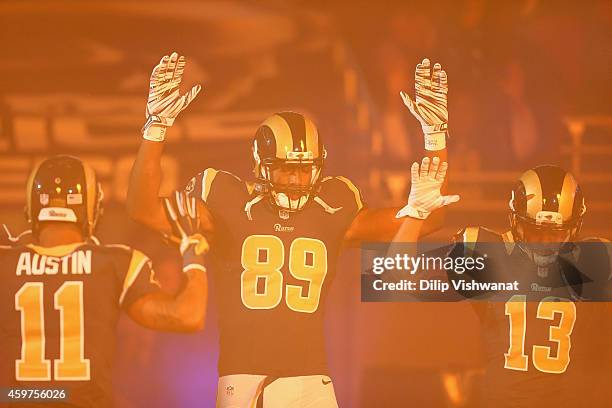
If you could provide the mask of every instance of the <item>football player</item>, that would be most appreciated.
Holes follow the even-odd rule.
[[[343,177],[323,176],[326,149],[314,123],[304,115],[294,112],[279,112],[267,118],[255,132],[252,148],[255,180],[246,182],[229,172],[208,168],[190,180],[185,189],[190,197],[197,197],[202,216],[201,231],[211,234],[212,253],[216,267],[213,281],[219,304],[220,347],[217,407],[246,407],[261,403],[264,407],[337,406],[332,383],[328,375],[323,334],[323,307],[341,247],[365,240],[390,240],[401,223],[400,219],[409,215],[422,219],[438,208],[457,200],[452,196],[431,200],[429,186],[420,190],[400,212],[395,209],[372,210],[365,208],[360,192],[352,182]],[[186,59],[174,53],[163,58],[152,74],[144,135],[132,173],[128,196],[128,210],[136,220],[161,231],[168,230],[158,195],[161,173],[160,162],[166,133],[179,112],[188,106],[200,89],[197,85],[182,97],[178,90]],[[430,154],[445,158],[447,111],[446,107],[447,83],[446,74],[438,63],[432,68],[428,59],[416,67],[417,98],[414,102],[403,92],[402,97],[425,131],[425,146]]]
[[[109,407],[113,405],[111,380],[118,316],[123,310],[140,325],[156,330],[186,332],[200,331],[204,322],[207,285],[203,257],[208,243],[189,226],[198,221],[194,199],[190,202],[181,196],[165,202],[169,222],[173,227],[175,241],[179,236],[186,284],[176,296],[162,292],[155,279],[150,259],[141,252],[123,245],[100,245],[92,235],[101,212],[102,190],[92,169],[78,158],[64,155],[46,159],[33,170],[27,183],[26,214],[31,227],[33,244],[18,244],[0,247],[0,262],[2,269],[0,280],[0,383],[3,387],[65,389],[67,393],[66,407]]]
[[[482,227],[466,227],[453,238],[454,245],[442,250],[452,258],[485,256],[486,269],[461,272],[447,271],[450,281],[505,282],[518,281],[520,290],[513,293],[457,290],[462,298],[480,299],[471,303],[481,322],[486,369],[482,385],[485,407],[519,407],[600,406],[595,402],[601,385],[597,383],[611,368],[609,357],[609,325],[606,321],[609,281],[612,271],[608,240],[597,238],[580,239],[580,231],[586,207],[582,191],[573,176],[558,166],[542,165],[524,172],[513,189],[509,203],[509,230],[501,233]],[[400,232],[395,241],[405,242]]]

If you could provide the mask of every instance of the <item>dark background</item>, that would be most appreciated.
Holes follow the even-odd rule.
[[[248,179],[252,168],[249,141],[260,121],[277,110],[299,110],[312,115],[329,151],[325,172],[349,176],[361,189],[370,207],[400,205],[406,201],[408,167],[422,152],[421,128],[400,101],[399,90],[412,94],[414,66],[426,56],[443,65],[449,76],[451,190],[462,195],[461,202],[451,207],[445,228],[429,239],[444,242],[462,225],[484,225],[501,230],[507,227],[508,191],[519,174],[534,164],[556,163],[572,171],[584,188],[588,203],[583,235],[610,237],[611,108],[608,104],[610,93],[612,3],[608,1],[567,2],[530,0],[512,1],[473,0],[425,2],[307,1],[114,1],[96,2],[0,1],[0,38],[3,43],[0,70],[0,220],[16,231],[27,228],[23,220],[24,186],[28,171],[38,159],[56,153],[77,154],[92,163],[104,185],[107,207],[97,235],[104,242],[124,242],[151,254],[163,285],[173,291],[179,286],[178,259],[170,249],[161,251],[158,236],[128,220],[123,207],[128,175],[141,135],[149,72],[162,56],[174,50],[188,57],[184,84],[202,83],[204,90],[170,131],[164,162],[164,191],[172,190],[206,167],[223,168]],[[342,406],[403,406],[407,399],[412,405],[434,407],[476,405],[480,363],[478,322],[467,304],[360,304],[358,252],[349,250],[343,258],[327,306],[328,349],[338,398]],[[125,319],[119,329],[116,385],[119,407],[212,406],[216,389],[216,321],[213,292],[207,329],[195,336],[159,334],[144,330]]]

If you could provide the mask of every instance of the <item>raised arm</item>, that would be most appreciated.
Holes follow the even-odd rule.
[[[416,242],[424,223],[435,211],[439,210],[452,203],[459,201],[460,197],[457,195],[442,195],[442,187],[444,183],[448,167],[447,162],[441,162],[437,156],[432,159],[428,157],[424,157],[420,165],[415,161],[411,168],[411,190],[409,195],[408,204],[397,213],[396,218],[402,219],[402,224],[393,238],[392,242]]]
[[[161,180],[161,167],[160,163],[163,150],[163,143],[160,143],[144,140],[141,144],[131,172],[127,197],[127,210],[130,217],[136,221],[161,232],[169,232],[170,226],[163,214],[162,199],[159,195],[159,191]]]
[[[205,322],[205,311],[207,295],[207,280],[205,271],[197,269],[185,270],[186,284],[179,294],[175,296],[161,291],[152,293],[142,297],[133,303],[128,311],[131,318],[142,326],[155,330],[162,331],[192,333],[203,329]]]
[[[388,208],[368,208],[361,211],[352,222],[344,238],[345,245],[349,247],[359,247],[362,242],[391,242],[405,222],[402,218],[395,218],[401,207],[390,207]],[[417,238],[425,236],[439,229],[444,215],[440,214],[445,210],[441,210],[432,214],[428,221],[420,220],[421,225],[419,228]]]
[[[447,162],[447,156],[446,142],[448,135],[448,76],[439,63],[434,64],[432,70],[430,60],[426,58],[415,68],[415,97],[413,101],[405,91],[400,91],[400,96],[411,113],[420,122],[424,137],[424,156],[432,159],[436,156],[441,163]],[[405,228],[401,219],[394,217],[400,208],[385,208],[381,209],[366,209],[360,212],[351,225],[345,237],[345,242],[351,246],[357,246],[361,241],[380,242],[390,242],[401,227]],[[444,209],[435,212],[423,222],[418,232],[419,236],[423,236],[439,229],[444,221]]]
[[[163,204],[168,222],[172,227],[172,234],[168,237],[170,241],[178,243],[183,261],[182,269],[186,277],[186,282],[182,290],[176,296],[160,291],[148,294],[134,302],[128,310],[130,317],[141,325],[155,330],[181,332],[191,332],[201,330],[204,326],[206,312],[207,294],[207,284],[206,269],[204,265],[204,255],[208,250],[208,244],[205,238],[197,232],[199,227],[199,220],[196,199],[192,197],[188,198],[184,193],[176,193],[172,200],[164,199]]]
[[[418,255],[416,243],[420,235],[426,219],[444,207],[459,200],[459,195],[442,195],[441,191],[447,171],[448,166],[446,162],[441,163],[438,157],[430,158],[425,156],[420,163],[414,162],[411,168],[411,188],[408,204],[398,212],[397,216],[401,218],[402,222],[397,232],[387,247],[386,257],[394,258],[398,255],[402,256],[406,255],[415,259]],[[436,279],[444,282],[448,281],[446,270],[411,271],[411,275],[407,276],[401,273],[388,272],[384,273],[383,280],[397,282],[407,278],[416,281],[421,278],[428,279]],[[461,300],[464,298],[454,293],[441,295],[436,292],[429,293],[418,291],[412,294],[417,300]],[[427,252],[428,256],[443,256],[447,247]]]
[[[415,97],[414,102],[406,92],[400,90],[400,95],[404,103],[412,114],[419,122],[423,131],[425,155],[431,158],[438,156],[442,161],[447,161],[446,143],[448,136],[448,78],[440,63],[435,63],[432,70],[430,60],[426,58],[415,68]]]
[[[161,199],[158,194],[161,181],[161,161],[166,133],[173,124],[178,114],[186,108],[201,90],[201,85],[195,85],[186,93],[180,96],[179,89],[185,66],[185,58],[174,52],[169,56],[165,55],[151,73],[148,100],[146,110],[146,122],[143,128],[143,138],[131,174],[127,197],[127,209],[130,216],[137,221],[159,231],[170,232],[170,226],[165,217]]]

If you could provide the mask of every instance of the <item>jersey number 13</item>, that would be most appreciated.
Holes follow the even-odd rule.
[[[570,362],[571,335],[576,318],[576,308],[574,303],[569,301],[556,301],[554,297],[542,299],[538,305],[536,318],[540,319],[553,320],[556,313],[561,315],[559,325],[549,327],[549,341],[557,343],[557,351],[556,356],[552,355],[551,348],[547,346],[533,345],[532,356],[533,364],[537,370],[547,373],[558,374],[565,372]],[[514,370],[527,371],[528,367],[528,357],[525,351],[526,321],[526,297],[522,295],[514,295],[505,305],[505,313],[509,317],[510,329],[510,345],[508,351],[505,355],[505,368]]]

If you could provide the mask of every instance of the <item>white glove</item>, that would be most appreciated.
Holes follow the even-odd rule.
[[[440,159],[435,156],[431,162],[431,166],[429,157],[423,158],[419,171],[419,164],[415,161],[411,168],[411,189],[407,205],[396,214],[396,218],[401,218],[407,216],[419,219],[425,219],[435,210],[452,203],[459,201],[460,197],[457,195],[452,195],[442,196],[440,191],[445,178],[448,166],[447,162],[440,163]]]
[[[151,73],[148,100],[146,110],[146,122],[142,130],[145,139],[158,142],[164,141],[167,128],[171,126],[178,115],[182,111],[188,106],[201,90],[201,85],[194,85],[187,93],[181,96],[179,93],[179,88],[185,67],[185,57],[180,56],[174,51],[170,56],[165,55]]]
[[[430,60],[426,58],[419,64],[417,64],[415,72],[415,102],[405,92],[401,91],[400,95],[404,103],[420,123],[425,137],[425,149],[429,151],[443,150],[446,146],[446,141],[448,125],[448,117],[447,100],[448,86],[447,75],[438,62],[433,67],[433,72],[430,71]]]
[[[198,232],[200,219],[195,198],[187,196],[186,192],[180,192],[176,191],[173,197],[163,199],[166,216],[172,228],[172,233],[164,237],[169,241],[179,245],[179,249],[183,259],[183,271],[186,272],[190,270],[195,269],[206,271],[204,264],[204,255],[209,251],[209,244],[205,237]]]

